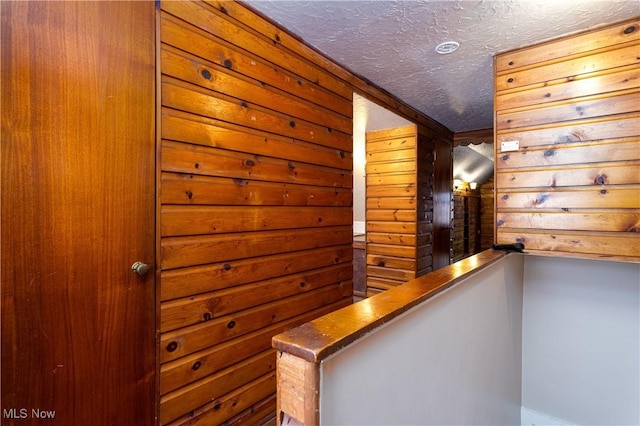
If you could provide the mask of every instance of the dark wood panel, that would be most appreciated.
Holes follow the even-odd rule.
[[[154,425],[156,415],[155,266],[154,59],[154,2],[66,2],[2,2],[0,10],[2,17],[1,168],[2,332],[2,417],[12,409],[55,412],[55,417],[41,422],[46,425]],[[143,277],[133,274],[130,267],[135,260],[151,264],[151,272]],[[2,424],[40,424],[37,418],[11,420],[5,417]]]

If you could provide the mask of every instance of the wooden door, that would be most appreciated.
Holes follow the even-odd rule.
[[[155,256],[154,129],[154,2],[4,2],[0,3],[2,19],[1,247],[2,251],[2,424],[40,424],[44,416],[50,425],[153,425],[156,412],[155,335],[155,280],[153,270],[143,277],[133,274],[130,267],[137,260],[153,265]]]

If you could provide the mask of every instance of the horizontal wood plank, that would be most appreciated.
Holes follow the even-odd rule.
[[[402,196],[413,197],[417,196],[417,185],[414,183],[407,183],[409,184],[369,185],[366,188],[366,193],[368,197],[376,198],[379,197],[395,197]]]
[[[285,253],[324,247],[338,246],[347,244],[351,244],[353,238],[352,231],[352,226],[344,227],[317,228],[277,231],[263,231],[239,234],[225,234],[213,236],[176,237],[164,238],[161,243],[162,270],[207,264],[281,253]]]
[[[219,94],[210,90],[166,76],[162,76],[162,106],[245,126],[249,128],[270,132],[279,135],[294,138],[345,151],[352,151],[351,135],[320,126],[303,120],[240,100]]]
[[[341,300],[351,296],[351,290],[345,285],[332,285],[307,294],[300,295],[277,301],[265,306],[260,306],[203,323],[168,333],[164,333],[161,342],[161,347],[165,348],[173,342],[177,342],[183,352],[188,353],[195,352],[193,348],[201,348],[209,340],[219,344],[293,318],[326,305],[331,305]],[[161,368],[160,385],[160,391],[162,395],[205,377],[216,372],[220,365],[199,359],[191,362],[180,361],[176,364],[166,368]]]
[[[517,152],[499,153],[495,159],[496,169],[500,172],[509,172],[525,168],[533,168],[563,166],[580,166],[591,163],[597,168],[600,163],[623,162],[640,159],[640,140],[637,137],[613,140],[606,140],[588,143],[563,144],[543,149],[530,149]]]
[[[190,174],[164,172],[161,176],[162,191],[161,200],[163,204],[202,205],[207,205],[302,206],[322,206],[343,207],[352,206],[353,200],[352,191],[348,188],[334,188],[259,181],[235,178],[226,178],[202,176]]]
[[[416,176],[414,172],[409,173],[386,173],[382,174],[376,173],[367,174],[366,179],[367,191],[369,186],[377,186],[400,185],[406,185],[410,187],[414,186],[416,182]]]
[[[497,229],[497,244],[508,244],[518,242],[524,243],[525,250],[540,251],[546,251],[589,254],[607,256],[630,256],[639,258],[640,248],[640,233],[625,233],[585,232],[579,233],[575,231],[556,231],[543,230],[537,231],[529,230],[525,233],[510,229]]]
[[[520,188],[543,187],[555,188],[573,186],[591,186],[640,184],[640,159],[626,162],[590,164],[570,167],[550,167],[543,169],[530,170],[524,169],[498,172],[496,176],[496,182],[499,187],[505,189]]]
[[[514,213],[501,212],[497,215],[496,226],[500,228],[542,229],[553,230],[603,231],[610,232],[640,232],[640,210],[620,211],[615,214],[608,210],[606,211],[591,211],[587,212],[575,211],[545,212],[533,212],[529,211]]]
[[[416,234],[417,230],[417,226],[416,222],[406,221],[407,222],[393,221],[367,221],[366,226],[367,232],[378,233],[393,233]]]
[[[398,149],[400,150],[380,151],[371,151],[367,150],[366,157],[367,163],[386,162],[401,162],[409,160],[415,161],[416,155],[415,149]]]
[[[213,63],[220,64],[238,73],[269,85],[306,100],[326,107],[346,117],[352,117],[353,110],[350,100],[330,92],[299,76],[282,68],[247,53],[200,29],[162,11],[160,25],[162,42],[166,45],[170,45],[198,56]]]
[[[183,378],[193,375],[193,365],[199,365],[198,370],[202,369],[203,377],[209,374],[213,374],[238,362],[267,350],[271,349],[271,339],[275,335],[345,306],[350,303],[349,299],[344,299],[337,302],[273,325],[239,337],[229,341],[218,344],[193,354],[179,358],[172,358],[170,354],[166,356],[166,362],[160,368],[160,380],[169,383],[179,383]]]
[[[533,88],[523,91],[496,94],[495,101],[495,108],[498,112],[520,108],[526,108],[552,102],[566,101],[575,98],[586,97],[610,92],[621,91],[637,88],[640,84],[640,69],[634,65],[609,70],[590,73],[563,79],[557,79],[542,87]]]
[[[497,148],[504,141],[518,140],[520,150],[541,146],[549,146],[561,144],[617,139],[632,137],[638,138],[639,132],[640,114],[635,113],[618,116],[607,116],[597,119],[575,121],[558,125],[542,126],[536,129],[516,131],[504,131],[498,128],[497,135]]]
[[[414,208],[406,209],[400,209],[388,208],[390,209],[385,209],[367,210],[367,221],[395,221],[408,222],[412,221],[416,219],[416,212]],[[429,211],[428,216],[429,221],[432,215]]]
[[[228,314],[314,290],[332,284],[350,280],[352,273],[352,264],[340,264],[311,271],[233,287],[231,288],[169,301],[162,304],[160,310],[160,329],[164,332],[194,324],[205,322]]]
[[[182,414],[196,409],[213,400],[224,398],[224,395],[264,375],[275,371],[276,352],[272,350],[267,350],[208,377],[203,378],[180,389],[160,397],[161,417],[161,423],[165,423],[178,417]]]
[[[352,207],[299,207],[223,206],[163,206],[160,213],[161,223],[161,236],[170,236],[203,235],[236,232],[248,232],[264,230],[274,230],[330,226],[346,226],[352,224]]]
[[[383,244],[379,244],[367,243],[367,255],[382,255],[396,257],[401,257],[411,259],[416,259],[416,247],[410,247],[394,245]]]
[[[625,92],[615,92],[604,95],[585,98],[572,99],[570,103],[554,104],[548,104],[543,107],[535,109],[528,109],[515,112],[496,113],[496,124],[501,130],[514,129],[552,123],[558,123],[581,119],[595,118],[599,116],[621,114],[635,112],[640,110],[640,91]]]
[[[600,52],[572,58],[568,60],[552,63],[543,63],[535,67],[522,70],[512,70],[496,77],[495,87],[496,93],[504,90],[508,90],[536,84],[542,84],[547,81],[563,77],[569,77],[595,71],[611,69],[632,64],[640,64],[640,60],[637,54],[637,42],[633,41],[614,46],[612,50],[604,49]]]
[[[366,257],[366,264],[374,266],[394,268],[408,270],[416,270],[416,260],[407,258],[389,256],[368,254]]]
[[[367,197],[366,202],[366,209],[381,209],[386,210],[391,209],[406,210],[415,209],[417,204],[415,197]]]
[[[226,419],[231,417],[248,408],[257,402],[274,394],[276,380],[274,371],[236,390],[202,406],[190,411],[185,415],[170,423],[170,426],[175,426],[187,424],[192,424],[194,416],[197,416],[197,422],[202,422],[205,424],[223,424]]]
[[[286,52],[266,39],[255,33],[246,26],[241,32],[234,23],[227,20],[225,14],[221,13],[214,8],[201,3],[189,2],[169,2],[161,5],[163,10],[193,25],[242,49],[252,52],[256,55],[312,82],[351,101],[353,91],[350,87],[324,70],[312,64]]]
[[[373,232],[367,231],[367,242],[374,244],[384,244],[404,246],[413,247],[416,245],[416,233],[407,234],[387,232],[383,233]]]
[[[365,168],[367,175],[378,173],[391,173],[416,172],[416,165],[415,158],[407,161],[398,161],[391,163],[370,162],[366,163]]]
[[[329,148],[303,141],[279,136],[210,118],[168,108],[162,108],[162,135],[164,139],[224,149],[228,150],[262,155],[275,158],[282,158],[292,161],[297,161],[344,170],[352,170],[353,164],[351,150],[346,151]]]
[[[555,209],[559,208],[570,209],[584,208],[635,209],[640,208],[640,186],[619,187],[615,186],[590,189],[583,189],[579,188],[544,191],[518,192],[502,192],[499,188],[496,194],[496,205],[498,209]]]
[[[640,21],[637,17],[604,28],[585,33],[565,37],[525,48],[503,53],[495,58],[496,70],[498,74],[508,73],[513,69],[551,61],[565,61],[567,57],[589,53],[634,40],[640,40]],[[624,31],[631,27],[636,27],[629,33]]]
[[[220,149],[186,144],[168,141],[163,141],[162,146],[161,166],[163,171],[240,179],[255,180],[323,186],[334,188],[352,188],[352,177],[350,173],[343,171],[273,158],[241,153],[232,152]]]
[[[239,78],[239,74],[229,70],[220,64],[216,64],[178,50],[170,46],[164,46],[161,52],[161,65],[163,74],[209,89],[228,96],[247,101],[271,110],[276,106],[279,112],[299,118],[305,121],[331,128],[350,135],[354,129],[350,118],[339,115],[318,105],[308,102],[260,82],[243,78]]]
[[[287,253],[226,262],[203,266],[175,269],[162,271],[161,280],[161,300],[164,301],[218,290],[257,281],[263,280],[314,269],[331,264],[350,263],[354,257],[351,245],[344,245],[310,250],[303,250]]]

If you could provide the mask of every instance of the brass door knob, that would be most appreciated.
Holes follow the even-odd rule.
[[[139,261],[137,261],[132,264],[131,269],[134,273],[140,276],[144,276],[150,269],[150,265],[144,263]]]

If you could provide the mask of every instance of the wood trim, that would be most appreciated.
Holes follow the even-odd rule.
[[[277,409],[279,424],[286,424],[282,421],[287,417],[287,424],[319,425],[319,393],[320,383],[319,364],[303,359],[285,352],[279,352],[276,363],[277,373]]]
[[[506,255],[504,252],[489,250],[480,253],[411,281],[329,314],[294,329],[273,337],[273,347],[291,357],[298,357],[302,362],[319,363],[334,353],[412,308],[447,289],[472,274],[491,265]]]
[[[453,146],[466,146],[472,144],[477,145],[483,143],[493,144],[494,138],[494,128],[485,129],[463,132],[458,132],[453,135]]]

